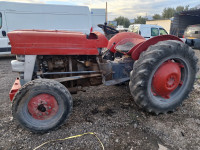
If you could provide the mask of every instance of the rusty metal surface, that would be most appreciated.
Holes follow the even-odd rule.
[[[134,46],[135,45],[131,42],[127,42],[123,44],[119,44],[115,47],[116,51],[123,52],[127,52],[131,50]]]
[[[69,72],[46,72],[39,75],[55,75],[58,74],[56,75],[70,74],[82,74],[93,73],[97,73],[97,71],[73,71]]]
[[[69,77],[57,78],[53,79],[59,82],[63,82],[76,80],[88,78],[97,77],[101,76],[101,74],[93,74],[89,75],[85,75],[75,76]]]

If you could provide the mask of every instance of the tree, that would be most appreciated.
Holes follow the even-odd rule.
[[[184,11],[188,11],[189,9],[189,5],[186,5],[184,9]]]
[[[157,20],[162,19],[162,16],[158,14],[154,14],[153,17],[154,20]]]
[[[184,6],[186,7],[182,6],[177,6],[176,8],[176,12],[187,11],[189,10],[189,5]]]
[[[114,21],[117,21],[117,25],[122,25],[126,28],[128,28],[130,24],[130,23],[129,19],[122,16],[115,18]]]
[[[174,16],[175,11],[176,12],[174,8],[164,8],[164,9],[162,13],[162,17],[166,19],[168,19]]]
[[[195,10],[200,8],[200,5],[197,6],[189,9],[191,10]]]
[[[115,24],[110,23],[107,25],[113,28],[117,27],[113,25]]]
[[[136,16],[138,17],[134,19],[135,21],[135,23],[140,24],[145,24],[147,19],[148,18],[145,18],[141,16]]]
[[[177,6],[176,8],[176,12],[179,12],[184,11],[185,7],[184,9],[184,6]]]
[[[172,17],[173,17],[176,12],[186,11],[189,10],[189,5],[184,6],[186,7],[182,6],[177,6],[176,9],[172,8],[165,8],[162,13],[162,17],[168,19]]]
[[[163,13],[162,11],[162,16],[158,14],[154,14],[153,17],[154,20],[162,19],[163,18],[168,19],[174,16],[174,13],[184,11],[193,10],[198,8],[196,7],[189,9],[189,5],[184,6],[186,7],[182,6],[177,6],[175,9],[173,8],[168,7],[170,8],[164,8]]]

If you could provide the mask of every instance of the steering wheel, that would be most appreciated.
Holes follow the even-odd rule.
[[[120,32],[119,31],[109,26],[102,24],[98,24],[98,28],[99,27],[103,30],[106,35],[112,34],[116,34]]]

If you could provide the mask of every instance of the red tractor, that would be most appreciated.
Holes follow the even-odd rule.
[[[41,133],[55,129],[61,125],[68,117],[72,109],[72,93],[77,93],[82,87],[89,86],[94,86],[102,84],[107,85],[115,85],[125,82],[129,82],[130,91],[136,104],[148,112],[157,114],[170,112],[175,110],[188,96],[193,87],[197,70],[197,59],[192,49],[185,44],[177,37],[170,35],[159,36],[146,40],[138,34],[126,32],[117,34],[108,41],[104,35],[98,32],[93,32],[88,35],[78,32],[57,31],[35,30],[22,30],[8,33],[12,49],[12,54],[16,54],[16,60],[11,61],[12,71],[19,72],[19,76],[16,80],[10,92],[10,98],[12,102],[12,112],[15,120],[24,127],[34,132]]]

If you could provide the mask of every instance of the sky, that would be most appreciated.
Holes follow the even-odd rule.
[[[194,7],[198,5],[200,5],[200,0],[4,0],[0,0],[1,1],[21,2],[34,3],[54,4],[67,5],[76,5],[87,6],[90,8],[105,8],[106,6],[106,1],[107,1],[108,5],[108,20],[111,21],[115,18],[119,16],[123,16],[132,19],[138,16],[144,16],[142,17],[148,16],[152,16],[157,13],[160,14],[162,13],[163,9],[168,7],[172,7],[176,8],[178,6],[184,6],[188,5],[191,7],[189,8]]]

